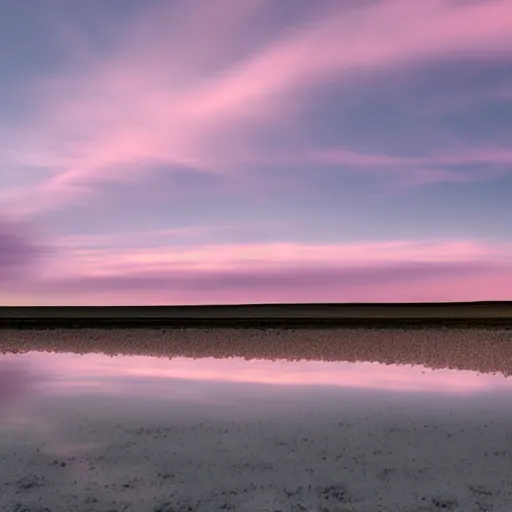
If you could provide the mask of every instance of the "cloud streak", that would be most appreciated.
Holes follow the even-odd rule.
[[[319,164],[344,167],[352,170],[379,173],[386,173],[390,177],[394,175],[399,177],[399,186],[415,186],[441,182],[468,183],[493,179],[512,173],[512,150],[500,147],[492,148],[472,148],[417,157],[394,156],[385,154],[364,154],[342,148],[333,148],[322,150],[315,150],[308,152],[305,160],[311,162]],[[470,170],[456,170],[461,166],[471,166]]]
[[[403,241],[323,246],[312,246],[297,244],[257,244],[218,246],[179,247],[130,251],[93,249],[68,249],[38,281],[29,285],[35,295],[44,295],[45,300],[63,296],[72,301],[82,301],[93,304],[113,300],[124,303],[234,303],[246,301],[269,302],[284,300],[293,302],[324,301],[382,300],[387,301],[432,300],[431,292],[436,284],[438,295],[454,294],[453,300],[477,300],[478,293],[491,293],[490,284],[501,282],[492,292],[503,297],[512,281],[512,244],[486,245],[467,240],[456,242],[417,242]],[[461,286],[468,294],[466,298],[461,291]],[[474,288],[473,282],[481,283]]]
[[[340,3],[322,5],[302,26],[284,27],[263,41],[256,36],[256,28],[271,15],[270,2],[250,1],[241,6],[231,0],[218,0],[215,5],[181,2],[176,9],[167,3],[151,8],[114,32],[110,47],[100,54],[86,51],[82,69],[75,67],[38,84],[32,92],[42,101],[38,119],[23,127],[23,145],[11,152],[19,162],[38,160],[40,164],[61,170],[40,185],[14,191],[19,202],[24,201],[25,209],[51,208],[62,202],[87,199],[93,185],[104,181],[129,180],[139,173],[136,165],[127,170],[122,164],[160,160],[214,172],[241,172],[243,163],[255,158],[261,150],[251,136],[254,127],[287,123],[297,113],[300,95],[309,94],[313,87],[331,80],[348,81],[362,74],[434,59],[443,60],[462,55],[511,57],[512,37],[508,21],[512,16],[512,7],[507,1],[457,2],[446,0],[427,2],[380,1],[348,9]],[[502,152],[488,155],[472,154],[471,160],[504,160],[510,161],[510,155]],[[453,163],[453,158],[446,154],[439,163]],[[398,156],[393,164],[405,165]],[[244,48],[237,54],[233,54],[232,48]],[[12,205],[13,196],[3,196]],[[212,27],[214,38],[206,29]]]
[[[390,302],[509,300],[512,283],[512,267],[508,265],[491,265],[479,262],[471,264],[418,264],[382,265],[352,268],[303,268],[299,266],[287,269],[264,269],[252,268],[245,271],[172,271],[156,273],[148,272],[130,275],[113,275],[61,278],[49,281],[40,281],[31,287],[33,300],[37,301],[43,298],[46,304],[62,304],[61,300],[70,305],[100,305],[211,304],[294,302]]]
[[[345,287],[370,287],[393,286],[404,283],[414,286],[423,281],[456,276],[470,276],[476,273],[487,273],[498,268],[485,263],[415,263],[402,262],[394,264],[376,264],[364,266],[327,267],[317,268],[295,264],[286,268],[260,268],[254,267],[248,270],[206,269],[143,271],[136,273],[111,274],[54,280],[50,284],[53,292],[96,293],[101,294],[114,291],[177,292],[239,292],[243,290],[271,294],[280,290],[300,292],[305,295],[301,301],[307,302],[307,292],[311,289],[338,289],[341,295]],[[512,274],[512,266],[503,265],[502,269]]]

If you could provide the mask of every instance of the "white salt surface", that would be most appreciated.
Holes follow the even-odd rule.
[[[22,422],[2,430],[0,449],[1,471],[0,510],[5,511],[183,511],[239,510],[244,511],[445,511],[512,511],[512,475],[510,415],[463,400],[453,403],[444,398],[415,408],[412,401],[391,401],[381,398],[357,407],[358,400],[346,397],[333,408],[316,391],[304,399],[287,397],[282,409],[270,413],[248,402],[234,405],[231,411],[183,404],[132,404],[131,411],[116,398],[97,399],[96,414],[87,400],[76,399],[74,406],[60,409],[42,401],[36,410],[40,420],[40,428],[31,432],[30,442]],[[60,425],[56,435],[49,436],[47,425],[57,417]]]

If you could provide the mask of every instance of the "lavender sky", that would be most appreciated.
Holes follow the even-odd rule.
[[[506,0],[58,0],[3,0],[0,4],[0,303],[5,305],[68,304],[191,304],[284,302],[512,300],[512,1]]]

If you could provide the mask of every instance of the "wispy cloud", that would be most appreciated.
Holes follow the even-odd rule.
[[[186,165],[209,172],[241,172],[242,163],[257,155],[260,149],[251,135],[253,127],[289,123],[299,108],[298,95],[310,93],[312,87],[333,79],[348,81],[362,71],[378,71],[434,59],[443,60],[459,55],[511,57],[512,51],[512,34],[509,21],[512,17],[512,3],[496,0],[481,2],[456,2],[449,0],[422,2],[381,1],[350,8],[341,3],[323,5],[301,26],[287,26],[265,38],[258,37],[258,32],[272,14],[270,2],[219,0],[213,3],[185,2],[152,6],[112,32],[111,44],[100,53],[94,53],[92,43],[78,36],[70,40],[83,41],[75,49],[82,63],[34,85],[30,93],[41,100],[38,114],[11,139],[10,158],[20,164],[34,161],[59,170],[42,184],[8,191],[2,197],[9,206],[27,212],[87,198],[93,184],[106,180],[129,180],[141,172],[136,165],[123,169],[122,163],[162,161]],[[406,165],[399,158],[384,165]],[[444,162],[453,162],[447,154]]]
[[[385,154],[365,154],[342,148],[335,148],[309,151],[305,157],[305,161],[342,167],[356,171],[364,171],[374,173],[387,174],[391,179],[394,175],[399,177],[399,188],[443,182],[468,183],[493,179],[507,174],[512,173],[512,150],[501,147],[492,148],[466,148],[462,150],[441,152],[419,157],[396,156]],[[470,169],[459,170],[459,166],[470,166]]]
[[[144,272],[120,275],[116,274],[62,277],[54,280],[41,280],[31,285],[31,303],[82,305],[206,304],[268,303],[277,302],[392,302],[509,300],[512,283],[512,267],[506,264],[502,265],[480,263],[404,264],[378,264],[366,267],[326,267],[318,268],[297,266],[286,269],[263,269],[256,267],[244,270],[202,270],[155,272]]]
[[[36,296],[42,296],[47,303],[53,296],[64,297],[72,303],[99,303],[111,300],[136,303],[167,303],[222,302],[253,301],[272,302],[275,297],[292,302],[325,301],[346,301],[361,298],[390,301],[407,300],[427,300],[425,290],[432,292],[435,282],[439,292],[452,294],[444,283],[457,282],[458,300],[466,300],[459,292],[464,280],[471,291],[473,281],[480,283],[486,276],[492,284],[500,275],[502,280],[497,293],[506,294],[505,284],[512,282],[512,244],[485,244],[470,240],[421,242],[399,240],[390,242],[344,244],[340,245],[272,244],[204,245],[124,250],[111,248],[107,249],[61,248],[61,253],[29,287]],[[482,289],[481,284],[471,292],[475,301]]]
[[[512,150],[508,148],[498,147],[494,148],[467,148],[463,150],[440,152],[429,156],[413,157],[395,156],[383,154],[364,154],[341,148],[336,148],[319,151],[312,151],[309,157],[319,162],[356,167],[405,167],[410,168],[430,166],[446,166],[470,164],[489,164],[508,165],[512,164]]]

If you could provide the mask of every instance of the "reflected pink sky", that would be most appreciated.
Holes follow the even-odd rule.
[[[301,386],[320,387],[324,386],[357,390],[371,390],[388,392],[437,393],[456,396],[495,391],[506,391],[512,389],[512,380],[500,374],[481,374],[477,372],[446,369],[434,370],[422,366],[400,365],[388,365],[372,362],[351,363],[347,362],[245,360],[241,358],[220,359],[210,358],[175,358],[171,359],[140,356],[110,356],[94,354],[59,354],[36,352],[29,352],[25,354],[3,354],[0,359],[1,374],[7,385],[3,385],[3,401],[7,402],[9,398],[22,395],[28,390],[50,396],[69,396],[85,394],[147,397],[158,399],[165,398],[173,388],[175,380],[206,385],[210,383],[241,384],[257,384],[288,387]],[[271,388],[265,386],[263,393],[271,393]]]

